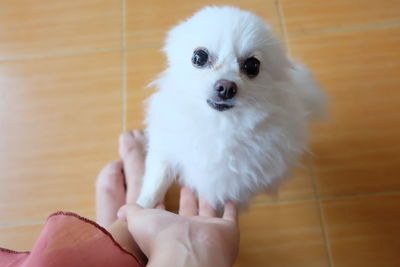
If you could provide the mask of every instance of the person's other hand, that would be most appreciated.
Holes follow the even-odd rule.
[[[179,215],[164,210],[163,206],[159,205],[156,209],[144,209],[136,204],[129,204],[122,207],[118,214],[121,219],[126,219],[128,223],[128,227],[130,232],[142,250],[149,259],[148,266],[211,266],[215,267],[232,266],[237,256],[239,244],[239,237],[237,211],[235,205],[231,202],[226,203],[222,218],[216,217],[216,211],[205,201],[201,199],[197,206],[197,200],[192,191],[185,187],[181,189]]]

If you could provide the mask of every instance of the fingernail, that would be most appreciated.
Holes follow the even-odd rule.
[[[125,211],[124,206],[120,208],[117,213],[117,217],[122,220],[126,220]]]
[[[228,205],[234,207],[235,207],[235,203],[233,201],[229,200],[226,202],[227,207]]]

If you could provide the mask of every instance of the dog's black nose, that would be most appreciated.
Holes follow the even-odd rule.
[[[233,98],[237,92],[237,87],[236,83],[226,80],[222,79],[220,80],[219,80],[215,83],[214,88],[216,90],[217,94],[221,99],[225,100]]]

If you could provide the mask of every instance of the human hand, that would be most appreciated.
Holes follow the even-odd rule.
[[[144,209],[136,204],[129,204],[122,207],[118,213],[119,218],[127,221],[129,230],[132,235],[142,250],[149,259],[148,266],[217,266],[221,267],[228,266],[232,266],[237,256],[239,244],[239,237],[237,211],[236,208],[232,202],[226,203],[224,213],[222,218],[216,217],[216,211],[205,201],[200,199],[198,208],[196,197],[190,189],[184,187],[181,191],[179,215],[164,210],[163,206],[159,205],[157,209]]]

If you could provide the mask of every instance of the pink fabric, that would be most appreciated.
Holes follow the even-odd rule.
[[[110,267],[114,266],[123,267],[139,267],[141,266],[133,255],[122,248],[112,237],[106,230],[92,221],[70,212],[58,212],[49,216],[48,220],[43,229],[31,252],[18,252],[0,248],[0,267],[22,266],[31,267],[65,267],[63,266],[86,267],[90,266],[97,267]]]

